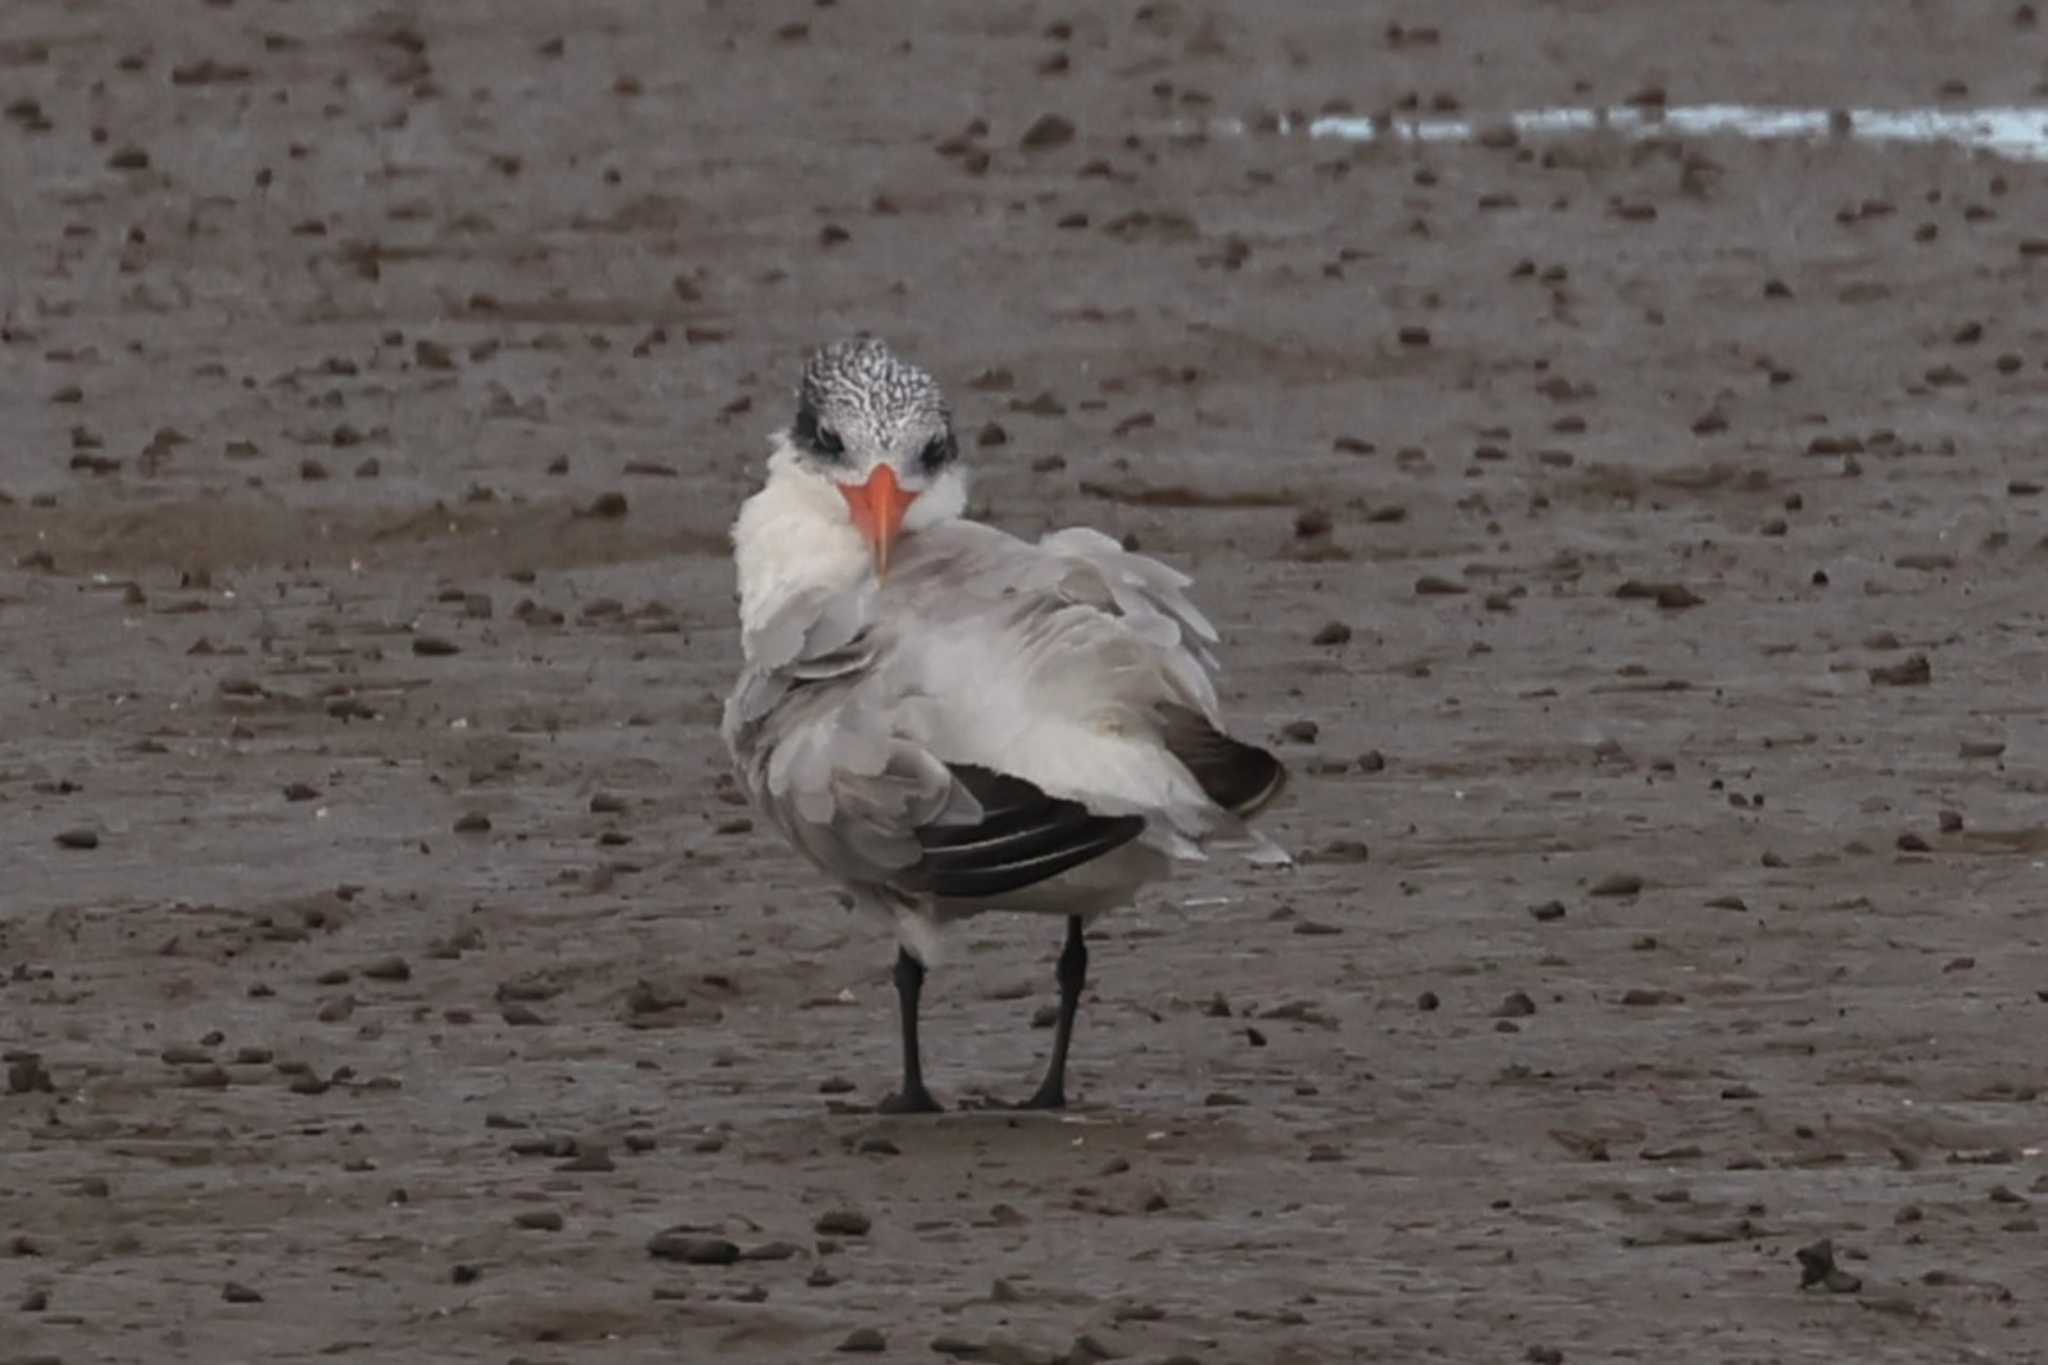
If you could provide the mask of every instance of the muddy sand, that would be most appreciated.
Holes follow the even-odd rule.
[[[1553,103],[2041,103],[2048,46],[2027,5],[1041,5],[15,2],[0,10],[0,702],[0,1049],[1,1360],[498,1362],[890,1360],[1931,1362],[2045,1360],[2048,756],[2044,751],[2048,181],[2041,166],[1944,149],[1650,136],[1359,147],[1302,135],[1297,116],[1404,108],[1486,120]],[[951,388],[987,516],[1022,533],[1087,521],[1194,571],[1227,636],[1227,704],[1243,732],[1281,745],[1298,779],[1267,827],[1302,856],[1292,873],[1218,864],[1099,928],[1066,1117],[883,1121],[865,1111],[895,1083],[890,949],[736,802],[714,726],[737,654],[724,537],[808,344],[860,326],[882,331]],[[1057,925],[980,920],[926,992],[932,1084],[954,1103],[1024,1093],[1045,1050]]]

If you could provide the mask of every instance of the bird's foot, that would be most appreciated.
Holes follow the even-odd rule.
[[[1068,1106],[1063,1084],[1047,1084],[1041,1085],[1033,1095],[1008,1107],[1022,1111],[1045,1111],[1062,1110]]]
[[[944,1112],[943,1108],[923,1085],[919,1085],[888,1095],[876,1107],[878,1114],[894,1116],[918,1114],[934,1114]]]

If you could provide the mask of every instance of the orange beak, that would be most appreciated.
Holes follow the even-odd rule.
[[[905,513],[918,495],[903,490],[893,469],[886,464],[878,467],[865,485],[855,487],[841,484],[840,491],[848,503],[855,526],[869,543],[875,559],[878,574],[886,573],[890,549],[899,533]]]

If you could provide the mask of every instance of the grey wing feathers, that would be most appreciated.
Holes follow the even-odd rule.
[[[743,781],[767,816],[816,864],[848,881],[952,898],[983,899],[1013,892],[1058,875],[1129,842],[1145,828],[1141,816],[1097,816],[1079,802],[1052,797],[1027,781],[970,764],[949,765],[897,730],[886,711],[858,689],[878,661],[872,632],[854,625],[865,610],[817,598],[793,601],[748,642],[755,654],[726,706],[724,732]],[[917,699],[907,696],[890,699],[902,706]]]
[[[1089,527],[1068,528],[1042,537],[1039,546],[1074,567],[1058,584],[1063,596],[1116,614],[1137,639],[1162,650],[1165,666],[1178,687],[1211,714],[1216,706],[1213,676],[1218,664],[1212,647],[1219,638],[1214,626],[1184,593],[1193,579],[1155,560],[1125,551],[1117,541]]]

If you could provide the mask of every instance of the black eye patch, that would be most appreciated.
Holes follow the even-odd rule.
[[[825,459],[837,459],[845,453],[843,441],[836,432],[820,425],[815,411],[807,405],[800,405],[793,422],[792,435],[796,444]]]
[[[928,441],[919,454],[918,460],[923,472],[929,475],[936,474],[957,457],[957,443],[949,431]]]

